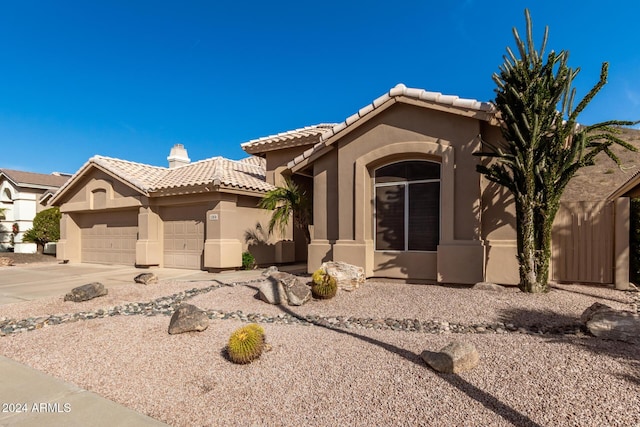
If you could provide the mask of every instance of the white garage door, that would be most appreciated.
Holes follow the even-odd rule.
[[[137,220],[137,211],[129,211],[125,212],[117,212],[106,214],[86,214],[80,218],[82,254],[82,262],[114,264],[135,265],[136,259],[136,244],[138,231]]]
[[[205,237],[205,230],[204,221],[206,217],[206,207],[172,207],[163,209],[162,215],[164,224],[164,267],[171,268],[198,269],[202,269]]]

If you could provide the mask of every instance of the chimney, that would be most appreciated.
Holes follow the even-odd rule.
[[[174,168],[185,165],[190,163],[190,160],[188,156],[187,151],[182,144],[176,144],[171,148],[170,155],[166,158],[169,162],[169,168]]]

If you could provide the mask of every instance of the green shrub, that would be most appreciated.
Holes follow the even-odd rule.
[[[229,358],[232,362],[240,364],[247,364],[260,357],[264,348],[265,340],[264,331],[262,327],[254,323],[240,328],[233,332],[228,342],[227,351]]]
[[[245,270],[250,270],[254,269],[256,265],[254,256],[249,252],[243,252],[242,257],[242,268]]]
[[[25,232],[22,238],[22,242],[27,242],[36,243],[38,248],[38,252],[42,253],[45,243],[54,242],[60,240],[60,226],[61,214],[58,207],[53,207],[37,213],[33,221],[33,227]]]

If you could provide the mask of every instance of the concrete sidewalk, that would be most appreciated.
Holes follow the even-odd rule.
[[[51,427],[94,426],[167,426],[165,424],[71,384],[62,381],[0,355],[0,426],[38,427],[45,426]]]
[[[65,382],[0,355],[0,426],[22,426],[29,427],[52,426],[164,426],[165,424],[69,383]],[[160,268],[145,269],[125,266],[90,264],[50,264],[22,265],[0,269],[0,318],[3,304],[25,301],[54,296],[62,296],[75,287],[96,281],[104,284],[108,288],[132,284],[135,276],[143,272],[153,272],[162,280],[196,281],[215,280],[230,282],[252,280],[260,275],[260,271],[230,271],[218,273],[210,273],[203,271]],[[295,265],[282,267],[281,271],[303,272],[307,266]]]

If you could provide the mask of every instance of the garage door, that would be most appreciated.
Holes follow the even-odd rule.
[[[135,265],[136,259],[136,245],[138,229],[137,224],[137,211],[129,211],[125,212],[117,212],[106,214],[87,214],[82,216],[80,220],[82,253],[81,258],[83,262],[114,264]]]
[[[204,219],[206,218],[206,207],[172,207],[163,209],[162,215],[164,226],[164,267],[173,268],[196,269],[202,269],[205,235]]]

